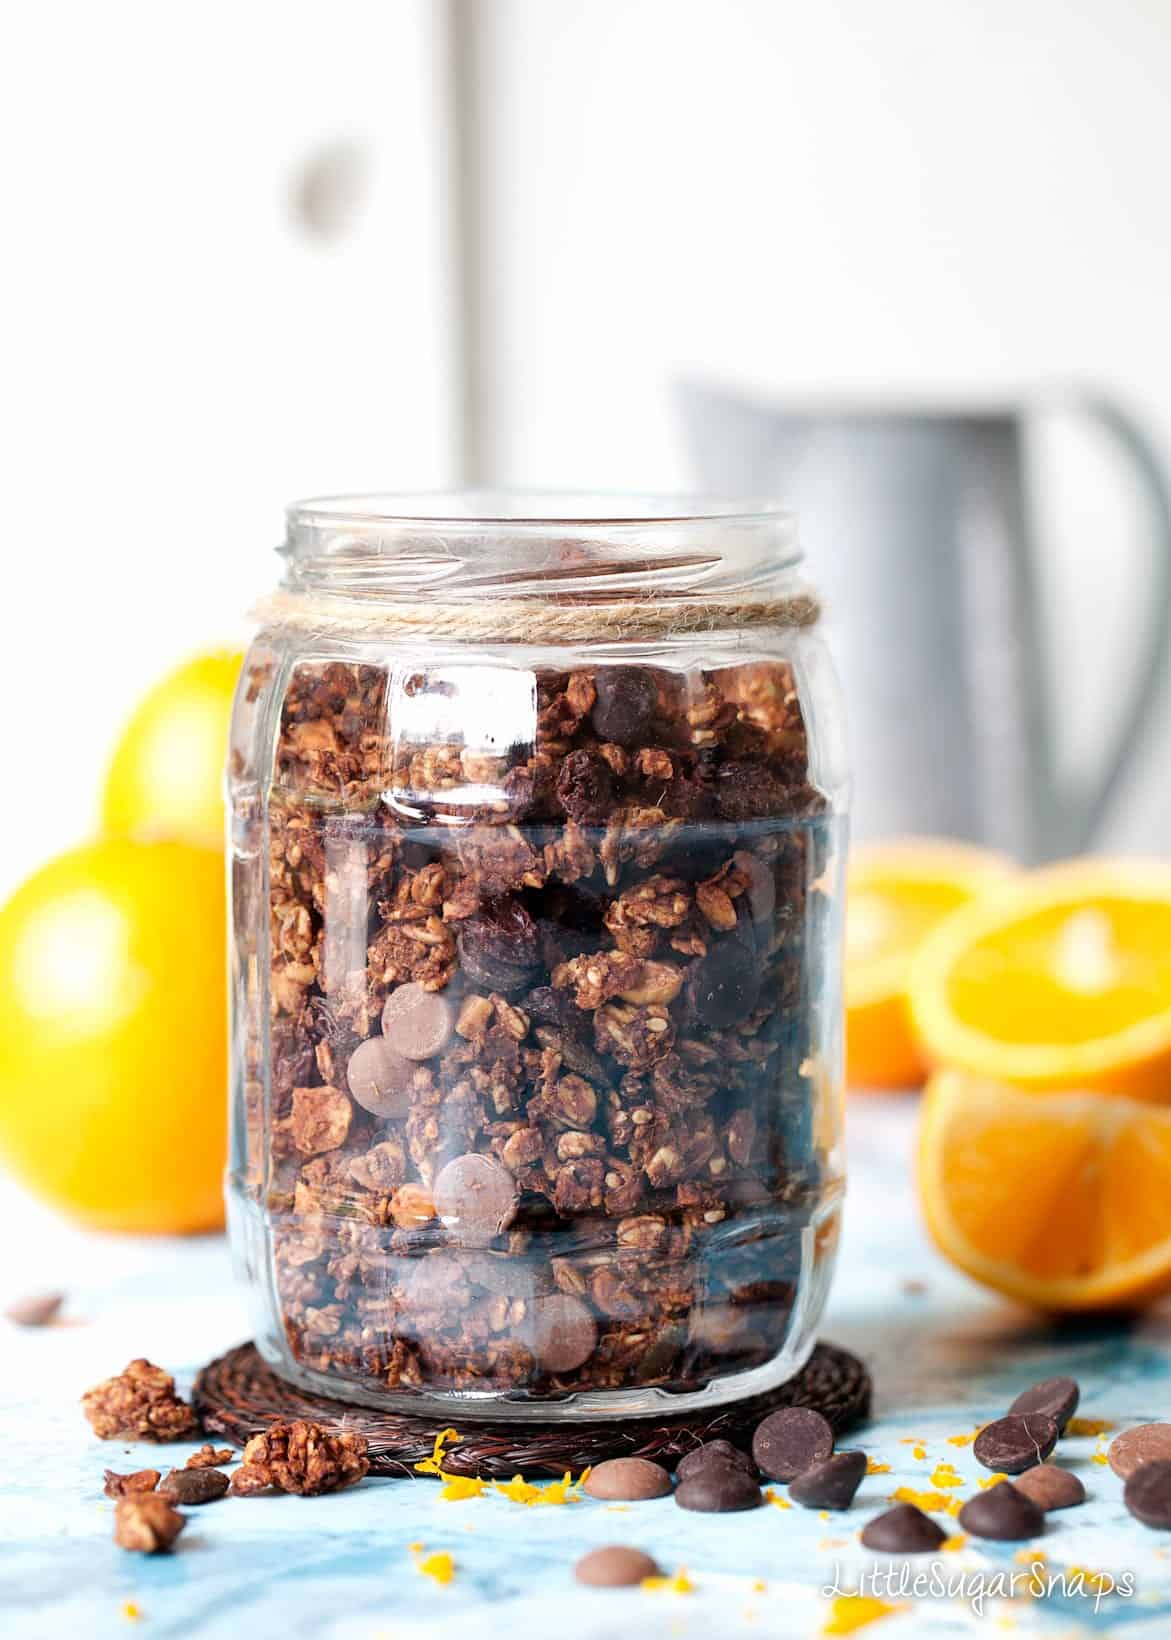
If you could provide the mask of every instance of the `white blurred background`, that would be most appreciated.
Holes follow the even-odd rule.
[[[691,481],[671,388],[696,375],[766,396],[1006,397],[1065,382],[1094,382],[1119,395],[1171,452],[1170,0],[610,0],[202,0],[201,5],[39,0],[0,17],[0,127],[6,231],[0,276],[0,432],[4,457],[5,802],[0,813],[0,892],[89,827],[109,742],[141,689],[190,649],[243,633],[249,602],[275,578],[282,504],[300,494],[481,479],[577,486],[684,487]],[[1058,416],[1037,437],[1062,757],[1087,767],[1111,721],[1113,672],[1134,645],[1147,522],[1101,441]],[[1163,710],[1102,838],[1125,849],[1165,850],[1171,813],[1170,718]]]

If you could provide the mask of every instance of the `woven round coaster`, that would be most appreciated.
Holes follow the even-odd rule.
[[[823,1414],[838,1434],[869,1414],[872,1385],[867,1369],[851,1353],[829,1344],[818,1344],[801,1374],[772,1392],[695,1415],[667,1419],[643,1418],[593,1423],[566,1423],[540,1428],[497,1421],[457,1419],[461,1440],[443,1459],[448,1472],[505,1480],[517,1473],[558,1475],[619,1456],[642,1456],[670,1465],[700,1444],[719,1436],[744,1446],[764,1414],[784,1406],[812,1407]],[[429,1417],[384,1413],[299,1390],[278,1377],[249,1342],[204,1366],[196,1378],[192,1399],[206,1432],[241,1446],[277,1418],[303,1418],[367,1436],[372,1474],[411,1475],[415,1463],[431,1455],[436,1434],[444,1423]]]

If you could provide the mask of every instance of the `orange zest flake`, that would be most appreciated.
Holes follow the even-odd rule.
[[[492,1483],[494,1490],[511,1501],[528,1506],[560,1505],[580,1501],[580,1488],[591,1471],[587,1468],[582,1473],[577,1482],[573,1482],[570,1470],[565,1472],[561,1480],[538,1486],[528,1483],[519,1472],[508,1483],[498,1482]]]
[[[819,1551],[826,1551],[845,1546],[848,1540],[836,1537],[825,1537],[818,1541],[817,1547]]]
[[[136,1622],[140,1620],[142,1616],[141,1610],[135,1602],[131,1601],[126,1601],[123,1606],[121,1612],[122,1617],[127,1621]]]
[[[940,1547],[944,1552],[957,1552],[962,1550],[967,1544],[969,1540],[968,1534],[958,1533],[945,1538]]]
[[[857,1594],[843,1594],[831,1600],[829,1616],[821,1632],[826,1636],[839,1636],[851,1634],[864,1627],[892,1614],[907,1609],[904,1605],[887,1603],[875,1597]]]
[[[1068,1436],[1097,1436],[1114,1430],[1117,1426],[1113,1420],[1102,1418],[1094,1418],[1072,1417],[1066,1423],[1064,1434]]]
[[[901,1438],[900,1444],[912,1445],[912,1456],[917,1460],[922,1460],[926,1458],[926,1443],[922,1438],[910,1437]]]
[[[1047,1556],[1043,1551],[1026,1548],[1022,1548],[1014,1553],[1013,1558],[1014,1562],[1025,1565],[1031,1565],[1038,1562],[1044,1564],[1047,1560]]]
[[[483,1496],[487,1490],[488,1483],[477,1477],[449,1475],[440,1470],[441,1476],[445,1483],[440,1493],[441,1501],[463,1501]]]
[[[899,1486],[889,1497],[889,1501],[894,1502],[910,1503],[926,1511],[944,1512],[950,1515],[957,1515],[962,1505],[962,1500],[938,1491],[920,1491],[908,1486]]]
[[[645,1590],[656,1592],[668,1592],[683,1595],[694,1593],[695,1587],[684,1568],[680,1566],[673,1576],[651,1576],[641,1580],[641,1587]]]
[[[891,1472],[891,1464],[880,1462],[870,1455],[867,1459],[866,1476],[887,1473]]]
[[[410,1551],[414,1560],[416,1570],[422,1575],[431,1579],[442,1586],[452,1583],[455,1572],[455,1564],[453,1556],[447,1551],[437,1551],[426,1555],[423,1543],[410,1544]]]
[[[960,1448],[970,1446],[979,1433],[982,1426],[978,1426],[977,1428],[965,1434],[960,1434],[947,1437],[947,1443]]]
[[[792,1505],[790,1501],[778,1495],[773,1488],[765,1488],[763,1495],[768,1503],[780,1509],[791,1509]]]
[[[1010,1480],[1010,1476],[1003,1472],[994,1472],[988,1476],[977,1480],[977,1485],[979,1489],[986,1490],[1003,1481]]]
[[[958,1487],[964,1484],[962,1477],[958,1475],[951,1464],[946,1462],[940,1462],[935,1468],[931,1476],[931,1483],[934,1487],[942,1489],[949,1489]]]
[[[762,1579],[755,1579],[751,1586],[753,1592],[767,1592],[767,1582]]]
[[[422,1474],[442,1475],[442,1463],[447,1446],[458,1443],[463,1439],[454,1428],[446,1428],[439,1431],[436,1436],[431,1456],[418,1462],[413,1466],[415,1471]]]
[[[1108,1456],[1106,1450],[1100,1448],[1091,1455],[1091,1461],[1100,1465],[1105,1465],[1108,1461]]]

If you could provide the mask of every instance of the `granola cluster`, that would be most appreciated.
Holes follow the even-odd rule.
[[[633,1385],[687,1387],[766,1361],[783,1346],[821,1177],[813,1129],[825,1022],[818,1013],[831,903],[820,882],[830,852],[829,805],[809,780],[805,730],[792,667],[778,660],[702,672],[616,664],[568,672],[462,665],[415,673],[338,661],[287,668],[274,749],[255,759],[264,801],[237,796],[237,827],[255,839],[255,868],[234,866],[238,987],[246,1062],[242,1145],[254,1200],[270,1221],[281,1320],[294,1360],[317,1372],[388,1391],[471,1389],[549,1394]],[[268,1451],[244,1464],[278,1473]]]
[[[332,1434],[321,1425],[308,1420],[276,1421],[265,1431],[249,1439],[244,1449],[241,1465],[231,1476],[231,1492],[238,1496],[250,1496],[270,1490],[307,1496],[338,1490],[359,1482],[370,1468],[365,1437],[355,1433]]]
[[[82,1398],[84,1413],[95,1432],[102,1439],[138,1439],[162,1442],[185,1439],[197,1430],[197,1421],[193,1409],[176,1394],[173,1376],[143,1358],[130,1362],[121,1374],[103,1381],[86,1392]]]

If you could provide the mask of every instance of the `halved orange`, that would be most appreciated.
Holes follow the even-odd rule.
[[[906,987],[912,956],[925,937],[943,918],[1000,879],[1010,867],[1006,858],[962,843],[925,837],[854,850],[848,877],[845,975],[847,1082],[856,1087],[914,1087],[922,1082],[927,1071],[912,1034],[906,999]]]
[[[913,957],[908,989],[913,1026],[929,1061],[1029,1087],[1110,1090],[1160,1102],[1171,1101],[1171,863],[1083,859],[1008,879],[994,892],[957,911],[930,934]]]
[[[1138,1306],[1171,1289],[1171,1110],[1110,1093],[1025,1091],[956,1071],[943,1071],[929,1081],[920,1117],[919,1193],[929,1231],[944,1255],[978,1281],[1035,1307],[1056,1312]]]

